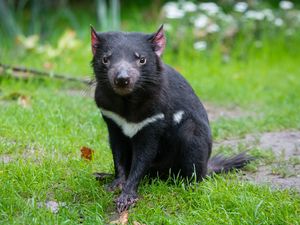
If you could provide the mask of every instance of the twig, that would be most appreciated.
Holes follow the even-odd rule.
[[[20,72],[27,73],[39,76],[48,77],[52,78],[51,77],[62,80],[73,81],[80,82],[89,85],[93,84],[93,81],[89,79],[85,79],[72,77],[68,75],[57,74],[53,72],[50,72],[42,71],[34,69],[22,67],[7,65],[0,63],[0,68],[2,68],[4,70],[9,70],[9,69],[15,72]]]

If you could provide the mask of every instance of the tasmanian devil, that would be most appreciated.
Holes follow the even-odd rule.
[[[92,64],[97,83],[95,94],[95,101],[107,125],[110,145],[112,151],[115,171],[115,178],[109,186],[109,190],[122,189],[121,195],[116,199],[117,209],[121,212],[137,201],[137,189],[140,181],[145,175],[167,177],[170,173],[186,177],[196,176],[199,181],[209,173],[225,171],[243,166],[251,159],[244,153],[231,158],[226,158],[219,156],[210,159],[212,144],[211,132],[206,111],[202,104],[187,81],[176,71],[162,62],[161,57],[166,44],[166,38],[162,26],[154,34],[113,32],[98,33],[91,27],[91,33],[92,51],[93,55]]]

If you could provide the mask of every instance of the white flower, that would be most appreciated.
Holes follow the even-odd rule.
[[[237,13],[238,12],[242,13],[246,11],[248,7],[248,4],[245,2],[239,2],[235,4],[234,9]]]
[[[178,19],[184,17],[185,13],[182,9],[179,9],[179,7],[177,3],[175,2],[169,2],[165,4],[162,9],[164,14],[166,18],[173,19]]]
[[[236,22],[233,16],[229,14],[221,13],[219,13],[218,16],[218,18],[227,23],[228,24],[234,24]]]
[[[246,17],[246,18],[250,19],[259,20],[263,20],[265,16],[264,13],[258,11],[250,10],[248,11],[247,11],[245,15]]]
[[[284,23],[282,19],[280,18],[276,18],[274,21],[275,26],[281,27],[283,24]]]
[[[199,42],[195,42],[193,46],[194,48],[195,49],[199,51],[202,51],[206,49],[207,47],[207,43],[204,41],[197,41]]]
[[[184,2],[182,4],[182,9],[186,12],[195,12],[197,9],[197,5],[195,3],[188,1]]]
[[[200,3],[199,5],[199,9],[200,9],[207,12],[210,15],[214,15],[219,12],[219,6],[216,4],[212,2],[209,2],[205,3]]]
[[[210,24],[206,29],[208,33],[214,33],[219,31],[220,29],[220,27],[216,24]]]
[[[209,18],[205,15],[200,15],[199,17],[195,19],[194,24],[195,27],[198,28],[203,28],[207,26],[209,21]]]
[[[288,10],[293,8],[294,4],[292,2],[288,1],[280,1],[279,5],[281,9]]]
[[[267,20],[269,21],[273,21],[275,18],[272,10],[270,9],[265,9],[263,10],[262,11],[262,12]]]
[[[172,31],[173,29],[172,25],[167,23],[165,23],[164,26],[164,30],[167,31]]]

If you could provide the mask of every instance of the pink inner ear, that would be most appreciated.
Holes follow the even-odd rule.
[[[91,42],[92,52],[94,56],[96,53],[96,47],[99,41],[95,30],[91,27]]]
[[[153,39],[153,43],[155,44],[155,53],[159,56],[161,56],[164,50],[166,44],[166,40],[162,26],[157,33],[155,35]]]

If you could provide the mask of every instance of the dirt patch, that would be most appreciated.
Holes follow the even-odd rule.
[[[233,149],[236,149],[242,146],[247,149],[251,149],[256,148],[266,152],[270,151],[274,154],[274,158],[269,162],[262,160],[257,170],[253,173],[247,171],[247,179],[248,179],[257,183],[270,184],[274,187],[287,188],[292,188],[298,190],[300,193],[300,131],[283,131],[281,132],[271,132],[253,135],[246,135],[246,137],[242,139],[227,140],[215,143],[213,148],[217,149],[223,147],[229,147]]]
[[[47,159],[58,160],[64,160],[66,161],[70,159],[70,157],[66,155],[62,155],[60,151],[57,150],[47,151],[42,147],[27,145],[24,146],[16,141],[4,138],[5,137],[0,137],[0,142],[5,143],[5,146],[9,149],[14,149],[9,153],[0,153],[0,163],[6,164],[13,163],[21,159],[22,160],[30,162],[40,164],[43,160]]]
[[[239,118],[251,115],[242,110],[237,106],[231,106],[225,107],[217,106],[211,103],[205,102],[203,104],[208,114],[209,119],[210,121],[214,121],[220,118],[227,118],[232,119]]]
[[[11,157],[8,155],[0,155],[0,163],[2,163],[6,164],[12,161],[13,160],[12,157]]]
[[[7,163],[12,163],[16,161],[21,159],[30,162],[37,163],[41,163],[44,158],[45,158],[45,153],[44,151],[39,149],[39,150],[31,148],[25,148],[22,152],[10,154],[6,154],[0,155],[0,163],[9,164]]]
[[[299,131],[297,132],[280,132],[266,133],[261,136],[260,141],[260,146],[262,149],[266,149],[270,148],[277,156],[280,156],[280,154],[284,154],[284,158],[287,160],[293,156],[300,156],[300,133]]]
[[[285,172],[282,174],[278,171],[271,169],[275,167],[268,165],[263,165],[265,166],[260,166],[256,172],[255,173],[247,172],[246,173],[245,179],[260,184],[270,184],[272,187],[284,189],[289,188],[294,189],[300,192],[300,178],[299,174],[300,170],[300,166],[299,165],[293,166],[288,166],[284,168]],[[285,176],[284,174],[287,173],[291,175]],[[277,163],[272,165],[277,166]]]

